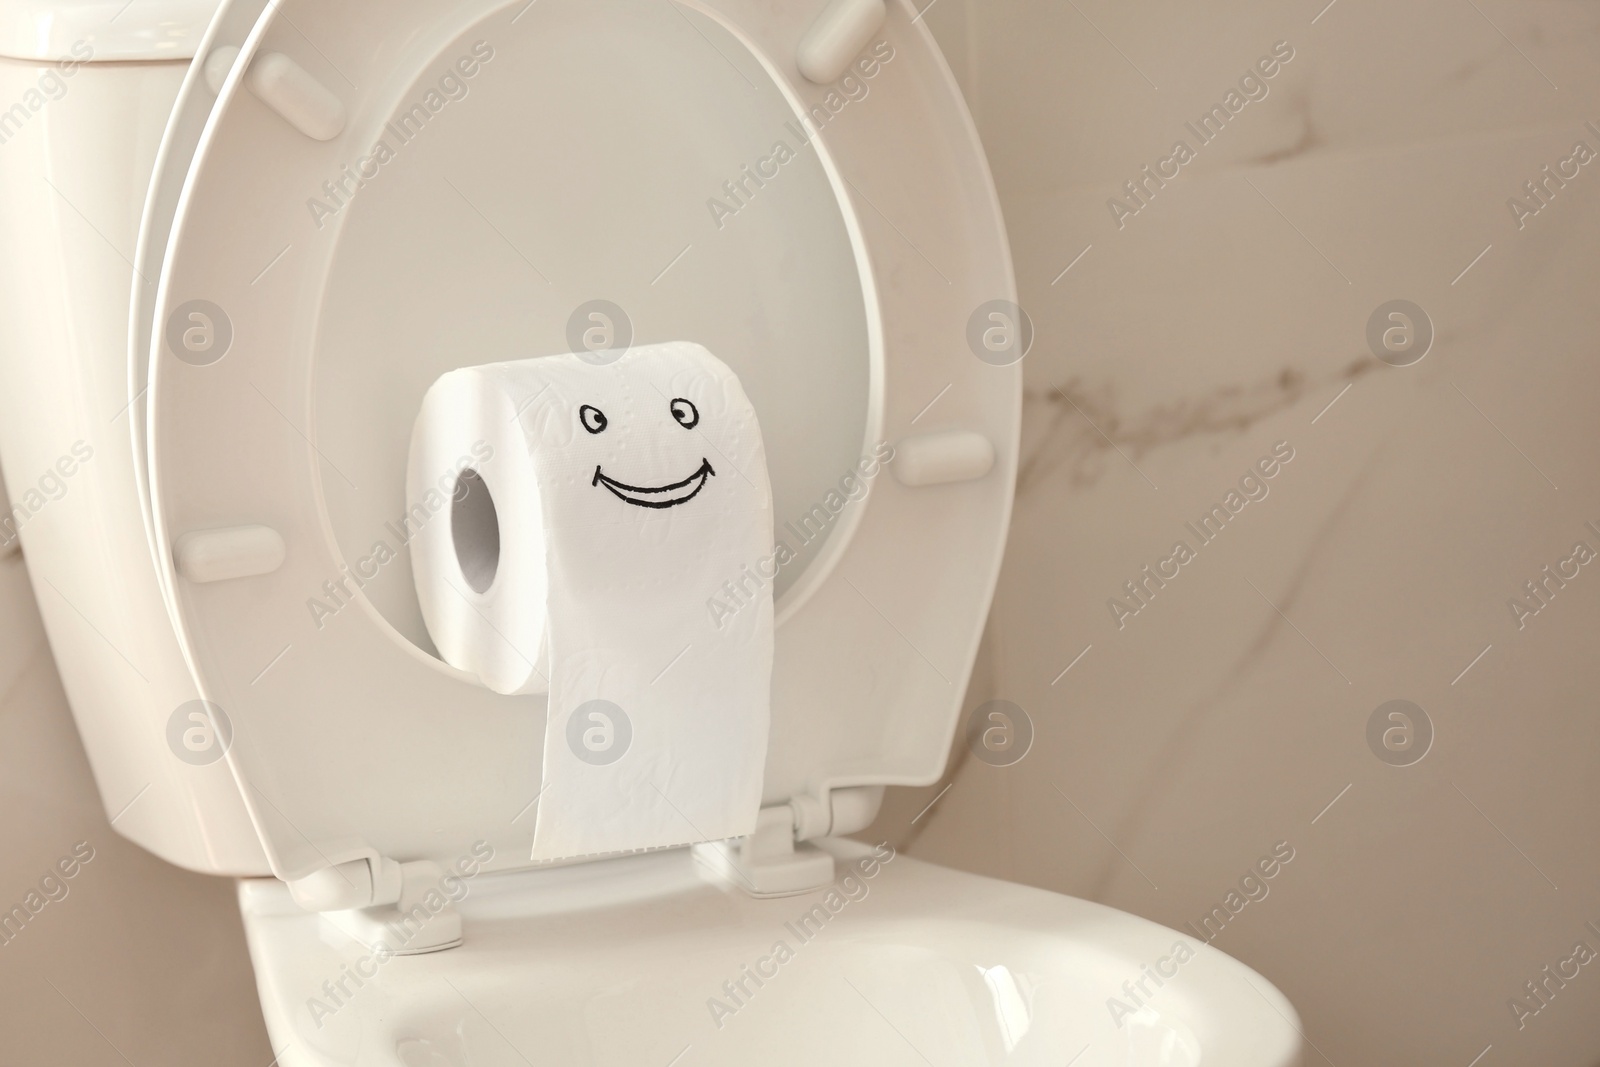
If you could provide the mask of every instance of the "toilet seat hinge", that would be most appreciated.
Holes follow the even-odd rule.
[[[883,786],[862,786],[800,794],[784,804],[760,809],[754,833],[742,838],[698,844],[693,847],[694,858],[707,869],[756,897],[786,896],[810,891],[831,883],[835,874],[832,854],[808,842],[821,838],[852,833],[865,828],[875,817],[883,796]]]
[[[430,860],[400,862],[372,853],[367,856],[323,868],[310,875],[286,882],[293,898],[304,909],[321,913],[332,925],[376,951],[394,955],[414,955],[452,948],[462,943],[462,921],[451,894],[442,886],[443,870]]]

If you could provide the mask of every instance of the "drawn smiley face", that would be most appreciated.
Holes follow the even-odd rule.
[[[657,487],[646,487],[627,484],[604,474],[601,465],[597,464],[591,484],[605,489],[626,503],[645,508],[662,509],[686,503],[698,494],[715,472],[708,460],[702,456],[702,462],[695,472],[681,480]],[[686,430],[691,430],[699,424],[700,414],[692,402],[683,398],[673,398],[669,404],[669,410],[675,421]],[[585,404],[579,407],[579,422],[589,434],[601,434],[607,429],[609,421],[603,411],[593,405]]]

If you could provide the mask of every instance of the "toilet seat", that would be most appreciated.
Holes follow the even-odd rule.
[[[476,935],[452,952],[377,961],[369,949],[297,909],[282,886],[268,879],[241,882],[240,903],[270,1029],[286,1067],[601,1064],[783,1065],[929,1063],[939,1067],[992,1063],[1088,1067],[1186,1067],[1201,1063],[1248,1067],[1293,1067],[1301,1062],[1297,1016],[1283,995],[1252,970],[1194,938],[1104,906],[935,866],[845,840],[827,843],[853,880],[807,896],[759,900],[704,880],[683,851],[625,858],[563,869],[481,876],[465,884],[460,908]],[[871,856],[870,876],[850,865]],[[1187,945],[1194,955],[1178,963],[1177,944]]]
[[[185,656],[205,696],[228,715],[235,738],[227,756],[277,876],[292,880],[355,858],[450,861],[492,834],[504,866],[525,866],[534,820],[522,817],[538,794],[543,698],[501,698],[439,661],[376,603],[374,590],[337,598],[373,560],[347,532],[362,495],[401,491],[382,465],[403,462],[404,448],[364,446],[378,417],[388,434],[439,369],[568,348],[548,310],[518,321],[514,309],[539,297],[526,235],[531,219],[562,233],[563,213],[518,201],[518,182],[574,164],[528,153],[513,129],[461,136],[454,201],[416,191],[429,141],[372,170],[367,162],[379,130],[486,39],[502,65],[482,61],[471,95],[442,105],[438,144],[501,110],[535,124],[593,89],[618,129],[643,138],[651,124],[624,121],[623,103],[660,98],[697,106],[656,116],[690,137],[693,151],[658,152],[645,172],[665,182],[742,130],[747,161],[783,131],[761,101],[779,98],[792,118],[831,92],[800,77],[793,56],[821,4],[733,0],[663,5],[638,1],[451,4],[287,1],[264,10],[231,67],[213,51],[191,71],[151,200],[181,188],[165,242],[158,212],[141,250],[160,270],[156,295],[133,313],[148,339],[148,465],[152,534]],[[925,456],[916,439],[959,440],[957,462],[920,463],[915,477],[878,476],[865,500],[845,509],[810,565],[782,598],[764,804],[809,797],[826,812],[828,792],[845,786],[931,782],[943,767],[1002,550],[1016,461],[1020,372],[978,360],[967,344],[969,318],[985,302],[1015,299],[1003,229],[982,152],[948,70],[910,4],[896,3],[877,37],[894,52],[862,96],[849,95],[811,144],[812,172],[796,163],[702,239],[707,260],[735,248],[745,258],[712,274],[719,285],[749,286],[722,299],[696,281],[665,222],[645,268],[618,252],[588,265],[594,278],[633,276],[669,331],[739,329],[781,346],[788,334],[858,323],[811,346],[818,374],[711,345],[747,382],[785,401],[759,408],[776,484],[806,484],[787,505],[797,517],[859,456],[883,444]],[[463,307],[493,319],[464,352],[430,350],[431,368],[396,334],[397,358],[341,365],[340,358],[389,325],[381,308],[450,323]],[[633,47],[609,68],[588,51],[564,95],[518,95],[567,53],[518,66],[516,50],[568,39]],[[174,344],[195,305],[221,311],[232,339],[219,360],[180,358]],[[415,293],[386,271],[451,263],[436,253],[472,225],[476,242],[457,275],[438,270]],[[371,183],[330,216],[306,205],[352,166]],[[851,401],[812,404],[816,433],[785,408],[806,390]],[[236,34],[260,0],[233,0],[214,24]],[[197,138],[206,69],[229,70]],[[789,278],[812,304],[784,303]],[[683,289],[649,289],[672,269]],[[331,620],[307,609],[316,600],[338,606]],[[603,90],[636,74],[634,95]],[[826,474],[810,454],[833,449]],[[508,140],[523,157],[493,158]],[[764,366],[791,368],[763,385]]]

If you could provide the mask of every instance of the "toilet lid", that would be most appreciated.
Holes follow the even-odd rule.
[[[930,782],[942,769],[997,570],[1015,470],[1020,370],[975,356],[968,329],[992,302],[1015,300],[1003,229],[980,146],[949,72],[913,7],[898,3],[840,82],[812,85],[797,72],[795,51],[823,3],[554,0],[455,3],[288,0],[266,8],[232,55],[214,50],[195,65],[151,197],[177,194],[169,233],[156,217],[140,248],[159,284],[134,319],[148,321],[146,424],[152,536],[188,663],[232,733],[228,756],[277,874],[290,879],[362,855],[449,860],[486,837],[507,866],[526,862],[540,780],[544,698],[498,696],[435,656],[419,617],[399,520],[409,431],[424,389],[449,368],[572,350],[572,329],[600,321],[641,343],[685,338],[705,344],[738,372],[763,424],[780,531],[799,557],[777,575],[779,626],[764,804],[856,784]],[[865,494],[840,492],[860,459],[892,448],[917,462],[883,466]],[[262,3],[232,0],[214,25],[243,26]],[[199,79],[208,68],[221,88],[202,125]]]

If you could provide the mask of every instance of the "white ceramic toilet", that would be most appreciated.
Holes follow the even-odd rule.
[[[0,454],[41,612],[108,813],[119,832],[178,866],[238,878],[241,910],[277,1063],[299,1065],[984,1063],[1284,1067],[1302,1062],[1295,1010],[1264,978],[1191,937],[1099,905],[941,868],[845,838],[873,822],[885,785],[932,783],[944,769],[1000,562],[1017,460],[1021,366],[975,341],[1016,298],[1005,234],[981,147],[952,77],[915,8],[901,0],[223,0],[0,0]],[[590,328],[637,343],[692,339],[733,367],[761,418],[779,532],[796,553],[777,573],[771,732],[758,830],[744,840],[554,865],[530,861],[546,707],[542,696],[500,696],[434,655],[395,522],[405,509],[406,444],[425,389],[452,368],[575,350]]]

